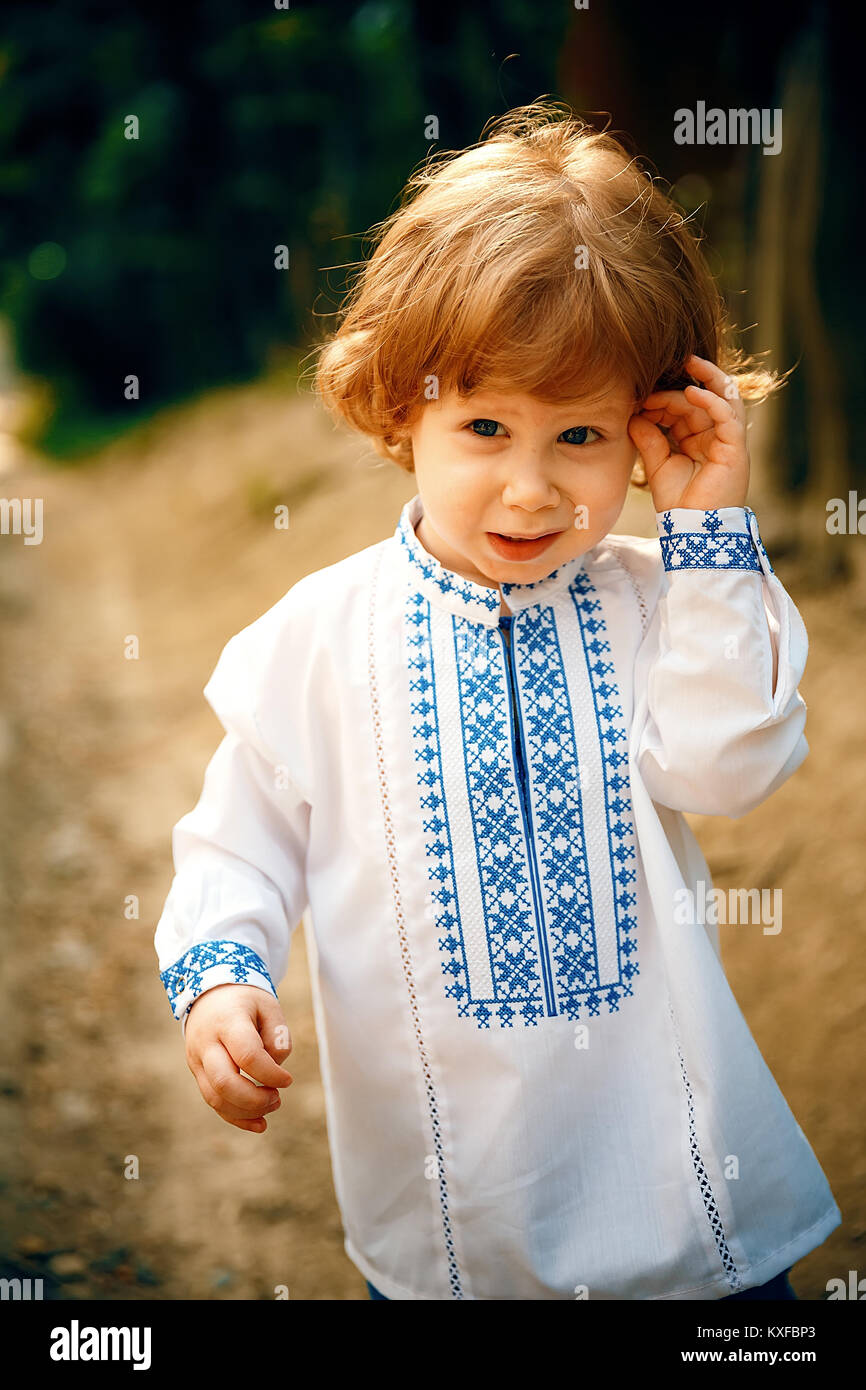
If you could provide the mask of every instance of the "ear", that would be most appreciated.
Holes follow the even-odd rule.
[[[393,429],[383,441],[389,457],[408,473],[415,473],[415,468],[411,440],[408,429],[398,427]]]
[[[423,407],[415,403],[400,407],[393,415],[389,435],[389,441],[395,444],[410,447],[412,430],[420,416]]]

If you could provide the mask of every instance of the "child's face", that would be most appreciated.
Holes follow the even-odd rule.
[[[455,391],[425,404],[411,431],[416,479],[424,514],[416,530],[420,541],[445,567],[477,583],[495,587],[504,582],[522,584],[534,582],[594,546],[614,525],[623,506],[637,452],[626,427],[640,406],[626,382],[620,382],[601,397],[551,405],[527,395],[481,391],[462,399]],[[507,542],[501,536],[536,537],[552,531],[545,543]]]

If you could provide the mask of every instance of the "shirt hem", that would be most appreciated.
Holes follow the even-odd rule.
[[[834,1204],[820,1219],[791,1240],[740,1274],[741,1282],[737,1290],[731,1290],[728,1280],[723,1277],[699,1286],[664,1294],[650,1295],[648,1301],[706,1301],[723,1299],[733,1292],[741,1292],[760,1286],[790,1267],[822,1242],[841,1223],[842,1217],[838,1205]],[[348,1237],[343,1241],[347,1256],[366,1279],[389,1300],[432,1301],[431,1296],[417,1293],[381,1274],[357,1249]],[[528,1299],[523,1301],[544,1301]]]
[[[434,1301],[429,1296],[416,1293],[377,1272],[373,1265],[359,1252],[347,1236],[344,1240],[344,1248],[348,1257],[362,1275],[368,1281],[389,1300]]]
[[[743,1292],[767,1282],[791,1266],[820,1244],[841,1223],[842,1217],[838,1206],[835,1202],[821,1218],[784,1245],[778,1248],[745,1271],[740,1271],[741,1284],[733,1291],[726,1278],[721,1278],[694,1288],[669,1294],[655,1295],[653,1301],[691,1300],[698,1301],[726,1298],[732,1292]]]

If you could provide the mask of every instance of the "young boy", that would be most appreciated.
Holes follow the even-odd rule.
[[[418,481],[391,537],[306,577],[226,646],[204,693],[225,728],[197,805],[174,828],[175,877],[155,936],[161,972],[202,1096],[229,1124],[260,1133],[291,1079],[281,1065],[292,1045],[276,996],[297,921],[306,918],[331,1152],[348,1253],[377,1296],[389,1299],[708,1299],[789,1291],[784,1273],[839,1225],[841,1215],[815,1155],[763,1060],[723,974],[717,929],[696,905],[711,875],[682,812],[742,816],[773,793],[806,758],[805,705],[797,690],[808,650],[802,618],[773,571],[746,499],[749,469],[742,398],[767,395],[775,380],[732,349],[720,294],[677,210],[613,138],[541,105],[503,116],[481,144],[416,174],[352,292],[339,330],[320,352],[317,384],[326,403]],[[636,466],[643,466],[657,516],[659,540],[612,534]]]

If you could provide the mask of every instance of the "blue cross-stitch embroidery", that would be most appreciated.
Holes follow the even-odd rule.
[[[190,989],[195,997],[202,992],[204,974],[218,965],[230,967],[233,983],[246,983],[251,973],[263,977],[273,994],[277,997],[264,962],[249,946],[230,940],[200,941],[191,947],[175,962],[159,975],[166,990],[173,1011],[178,995]]]
[[[608,863],[615,911],[617,978],[601,980],[585,836],[575,724],[553,608],[523,609],[518,643],[520,728],[513,730],[507,671],[499,631],[450,615],[460,720],[446,719],[448,736],[459,736],[492,992],[474,994],[465,935],[466,906],[460,904],[453,838],[443,779],[443,725],[438,704],[429,601],[410,589],[406,609],[412,731],[428,872],[447,996],[457,1001],[458,1016],[473,1018],[479,1027],[533,1025],[546,1015],[597,1016],[604,1005],[612,1013],[633,991],[631,981],[639,972],[634,958],[636,850],[629,789],[627,738],[601,607],[589,578],[581,569],[569,589],[579,618],[603,766]],[[514,737],[523,737],[532,791],[528,817],[522,807],[515,766]]]
[[[449,571],[420,545],[408,517],[408,503],[400,517],[395,532],[412,566],[428,584],[433,584],[442,594],[451,594],[470,606],[478,606],[492,613],[498,611],[500,604],[500,596],[496,590],[465,580]]]
[[[766,550],[758,528],[757,518],[752,508],[745,506],[746,521],[754,541],[763,558],[770,573],[775,573]]]
[[[483,1028],[495,1014],[499,1023],[510,1027],[518,1004],[525,1023],[533,1023],[541,1012],[540,987],[532,982],[525,968],[532,931],[526,882],[516,881],[512,859],[517,843],[517,815],[513,792],[505,783],[504,743],[507,726],[503,691],[492,686],[487,693],[481,676],[476,686],[477,704],[462,705],[462,716],[470,721],[468,769],[474,769],[474,795],[470,795],[478,852],[478,871],[484,893],[489,959],[498,992],[494,999],[471,999],[467,958],[457,894],[453,844],[443,780],[440,722],[436,698],[430,627],[430,605],[421,594],[409,591],[406,617],[408,645],[414,650],[409,659],[412,729],[426,852],[447,996],[456,1000],[460,1017],[474,1015]],[[474,657],[467,657],[467,644],[463,644],[463,657],[485,669],[483,646]],[[484,629],[478,633],[480,643],[498,641],[494,631]],[[490,783],[484,783],[484,769],[488,762],[492,767]],[[484,721],[485,731],[479,732],[477,721]],[[485,794],[492,799],[485,809]],[[496,904],[501,889],[502,903]]]
[[[661,529],[664,533],[659,536],[664,567],[668,571],[689,568],[733,568],[761,572],[760,554],[764,556],[770,569],[768,557],[758,534],[756,519],[754,525],[757,541],[753,538],[751,519],[755,513],[747,506],[744,510],[747,528],[745,532],[726,530],[717,510],[694,511],[689,520],[690,530],[674,531],[674,520],[669,511],[661,513]]]
[[[615,676],[611,653],[601,602],[587,573],[580,570],[569,589],[579,618],[590,679],[593,690],[597,729],[602,753],[609,856],[614,889],[620,986],[610,984],[605,990],[605,999],[610,1010],[618,1008],[619,998],[633,994],[630,982],[639,972],[635,958],[636,942],[630,934],[637,930],[635,885],[636,879],[636,840],[631,802],[628,763],[628,735]],[[590,997],[590,1013],[597,1013],[598,997]]]
[[[573,560],[567,565],[562,565],[536,581],[520,584],[509,582],[502,582],[501,589],[506,601],[512,593],[519,595],[549,589],[557,578],[569,565],[576,567],[577,560]],[[582,557],[576,557],[582,561]]]
[[[453,619],[453,631],[459,686],[463,752],[491,970],[494,985],[493,1000],[473,1000],[475,1016],[486,1026],[496,999],[503,1001],[497,1010],[499,1021],[511,1025],[515,1013],[511,1001],[521,1001],[521,1015],[531,1023],[542,1013],[533,889],[522,857],[524,832],[518,795],[512,780],[511,727],[508,692],[504,683],[498,631],[485,628],[479,637],[485,649],[475,648],[473,626],[460,618]],[[456,997],[469,1003],[468,983],[461,982]]]
[[[584,832],[578,760],[570,701],[552,609],[543,608],[527,613],[521,632],[518,662],[526,704],[525,726],[528,755],[533,772],[535,843],[545,886],[545,910],[555,968],[555,988],[561,997],[588,992],[591,1012],[597,1012],[595,993],[599,980]]]

